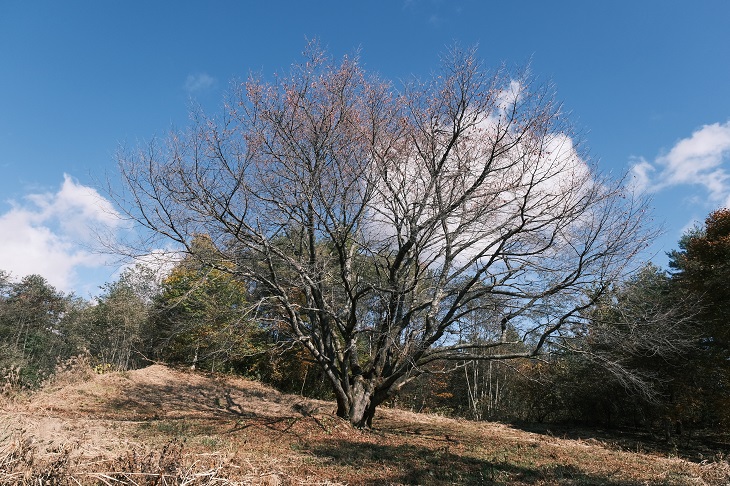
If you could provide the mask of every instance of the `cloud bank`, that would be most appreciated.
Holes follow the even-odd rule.
[[[110,201],[104,198],[94,189],[80,184],[68,175],[64,175],[64,181],[57,192],[29,194],[20,201],[9,201],[11,208],[0,216],[0,268],[18,278],[31,274],[40,274],[59,290],[71,291],[78,282],[78,272],[84,269],[105,267],[105,257],[92,250],[96,243],[96,232],[119,228],[121,220]]]
[[[730,163],[730,121],[723,124],[717,123],[704,126],[692,133],[690,137],[679,140],[667,153],[657,157],[651,162],[642,157],[636,158],[633,162],[631,170],[634,189],[643,192],[654,193],[672,187],[683,185],[692,185],[704,188],[711,203],[715,206],[719,205],[730,207],[730,174],[728,170]]]
[[[191,95],[197,93],[213,88],[216,83],[216,79],[206,73],[197,73],[188,75],[184,84],[184,88],[187,93]]]

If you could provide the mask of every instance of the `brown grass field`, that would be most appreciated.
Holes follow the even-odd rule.
[[[675,450],[662,450],[636,438],[609,439],[576,430],[535,433],[496,423],[466,421],[385,408],[375,416],[375,431],[356,430],[333,414],[335,404],[282,394],[260,383],[240,378],[176,370],[158,365],[135,371],[97,374],[87,369],[66,373],[40,391],[4,399],[0,408],[0,484],[69,485],[217,485],[240,484],[291,485],[489,484],[502,485],[679,485],[730,484],[730,464],[722,451],[709,449],[684,458]]]

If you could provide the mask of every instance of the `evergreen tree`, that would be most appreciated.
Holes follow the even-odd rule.
[[[679,243],[679,249],[670,253],[670,266],[674,271],[672,278],[676,294],[687,296],[698,304],[698,311],[693,320],[693,327],[698,336],[698,349],[692,357],[691,365],[683,369],[685,390],[692,396],[691,405],[699,419],[706,423],[730,425],[730,210],[724,208],[712,212],[706,219],[704,227],[697,227],[685,234]]]

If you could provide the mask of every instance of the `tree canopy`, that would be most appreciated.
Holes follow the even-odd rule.
[[[205,266],[199,261],[210,262],[217,261],[218,265],[225,266],[225,262],[216,260],[218,253],[206,236],[196,235],[191,243],[192,253],[178,263],[162,282],[159,294],[155,297],[147,335],[153,340],[152,351],[157,358],[170,362],[183,362],[195,368],[199,366],[214,371],[231,366],[232,362],[254,352],[256,347],[252,338],[256,330],[250,315],[252,310],[248,303],[248,289],[244,283],[235,279],[231,272]]]
[[[670,267],[674,270],[673,278],[677,293],[696,302],[698,309],[692,323],[693,330],[698,339],[698,348],[692,357],[691,365],[683,369],[683,383],[686,393],[691,395],[696,404],[695,420],[716,423],[730,423],[730,353],[730,295],[728,284],[730,280],[730,209],[722,208],[710,213],[702,227],[697,227],[685,234],[679,242],[679,249],[669,253]]]
[[[57,356],[68,357],[72,351],[74,345],[69,341],[68,322],[64,317],[73,310],[76,303],[73,298],[58,291],[41,276],[36,274],[25,276],[19,281],[12,281],[9,275],[0,270],[0,375],[5,375],[6,381],[11,374],[12,380],[23,386],[36,386],[55,370]]]
[[[257,76],[234,86],[222,114],[213,118],[196,111],[192,127],[136,151],[119,154],[119,165],[125,190],[113,195],[132,220],[191,254],[193,235],[206,234],[221,255],[203,263],[246,283],[262,310],[261,318],[285,325],[290,339],[305,347],[327,376],[338,403],[338,414],[358,426],[370,426],[375,408],[436,361],[534,357],[585,323],[585,311],[625,272],[648,238],[642,201],[635,201],[620,183],[598,175],[574,142],[570,127],[550,88],[536,85],[528,74],[486,69],[472,50],[453,49],[445,56],[439,71],[428,82],[414,80],[399,88],[365,72],[353,57],[335,62],[315,45],[309,46],[301,63],[271,83]],[[472,340],[476,320],[484,330],[480,339]]]

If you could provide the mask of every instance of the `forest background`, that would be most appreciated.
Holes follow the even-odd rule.
[[[730,421],[728,402],[728,295],[724,290],[730,268],[730,211],[721,208],[708,216],[705,225],[689,232],[670,256],[670,272],[649,264],[613,288],[590,310],[588,332],[574,339],[570,348],[552,348],[536,359],[500,360],[463,360],[453,368],[437,361],[388,403],[393,406],[482,420],[551,423],[573,423],[645,429],[672,439],[707,429],[727,431]],[[41,386],[65,360],[82,354],[89,357],[97,372],[134,369],[158,362],[250,377],[272,384],[283,391],[321,398],[333,397],[322,370],[282,327],[267,325],[246,316],[252,298],[243,284],[224,272],[200,266],[192,256],[181,260],[161,281],[148,267],[140,265],[127,269],[119,279],[104,286],[102,294],[93,302],[57,290],[38,274],[14,281],[4,272],[0,281],[0,339],[3,394]],[[210,240],[201,236],[192,243],[196,252],[212,252]]]

